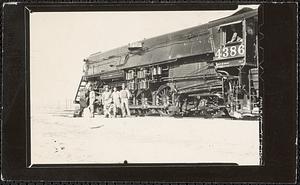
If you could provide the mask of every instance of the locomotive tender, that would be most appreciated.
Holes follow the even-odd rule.
[[[130,101],[130,110],[138,114],[152,113],[157,112],[163,115],[198,115],[213,116],[223,114],[240,118],[244,116],[257,116],[259,112],[258,59],[258,37],[257,33],[258,25],[257,10],[243,8],[231,16],[213,21],[205,24],[129,44],[106,52],[93,54],[84,60],[84,74],[81,79],[74,101],[79,104],[79,94],[87,83],[93,84],[100,94],[104,85],[120,87],[124,82],[132,94]]]

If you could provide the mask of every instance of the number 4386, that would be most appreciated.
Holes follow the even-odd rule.
[[[238,46],[236,46],[224,47],[217,50],[216,54],[217,58],[222,58],[233,57],[237,55],[243,55],[245,52],[245,48],[243,44]]]

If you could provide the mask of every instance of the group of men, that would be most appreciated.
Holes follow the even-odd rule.
[[[130,116],[129,103],[129,99],[131,96],[130,91],[126,88],[125,84],[122,84],[122,90],[118,91],[116,86],[112,89],[114,90],[108,88],[108,86],[105,86],[104,91],[103,93],[99,93],[98,100],[96,97],[96,93],[90,85],[87,85],[87,86],[84,92],[83,90],[80,95],[80,116],[82,116],[90,115],[86,117],[94,117],[95,110],[95,106],[97,102],[103,105],[103,110],[105,118],[106,117],[117,117],[117,112],[121,112],[121,117]]]
[[[113,91],[109,90],[108,86],[105,87],[105,91],[102,94],[102,99],[104,114],[105,117],[116,117],[117,115],[118,110],[121,110],[121,113],[122,117],[129,116],[130,116],[129,103],[129,99],[131,96],[130,92],[127,88],[126,90],[125,84],[122,84],[122,90],[120,91],[119,92],[115,86],[113,89]]]

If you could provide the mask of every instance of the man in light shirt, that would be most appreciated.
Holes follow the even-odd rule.
[[[121,109],[121,105],[120,92],[116,90],[118,89],[115,87],[114,86],[112,94],[113,106],[113,113],[114,117],[116,117],[117,111],[120,107]]]
[[[95,92],[92,88],[89,93],[89,103],[90,117],[94,117],[94,105],[96,98]]]
[[[122,90],[120,91],[121,105],[122,113],[122,117],[125,117],[126,114],[127,113],[128,116],[130,116],[130,112],[128,103],[129,101],[129,97],[130,99],[131,95],[128,89],[126,88],[124,82],[122,85]],[[126,111],[126,112],[125,114],[125,109]]]
[[[102,94],[102,99],[104,112],[104,116],[106,117],[110,117],[110,106],[112,101],[111,97],[111,93],[108,88],[108,86],[105,86],[105,90]]]

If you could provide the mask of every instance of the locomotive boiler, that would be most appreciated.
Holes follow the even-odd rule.
[[[259,112],[258,61],[258,44],[257,25],[258,21],[257,10],[243,9],[230,16],[201,25],[132,43],[106,52],[91,54],[84,62],[84,74],[81,79],[74,101],[79,104],[79,95],[81,90],[87,83],[92,85],[100,94],[104,85],[120,87],[124,82],[132,95],[130,102],[130,110],[138,114],[159,113],[163,115],[195,115],[214,116],[222,114],[240,118],[246,116],[257,116]]]

